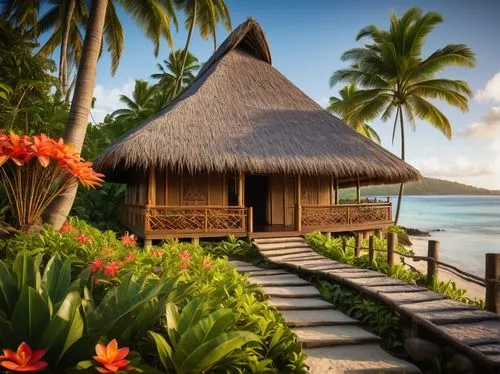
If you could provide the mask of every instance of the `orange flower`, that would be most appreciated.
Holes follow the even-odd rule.
[[[59,232],[64,233],[72,233],[73,231],[73,227],[72,225],[68,223],[64,223],[59,230]]]
[[[40,371],[49,365],[40,359],[46,354],[46,349],[38,349],[33,352],[26,342],[22,342],[19,346],[16,353],[9,349],[4,349],[3,354],[0,358],[0,365],[11,371],[18,372],[33,372]]]
[[[104,245],[101,247],[101,251],[104,256],[106,256],[110,254],[112,254],[113,250],[113,248],[108,245]]]
[[[186,262],[182,262],[180,265],[180,269],[183,270],[189,269],[188,268],[189,264]]]
[[[130,252],[126,258],[123,260],[126,262],[133,262],[135,258],[135,254],[134,252]]]
[[[107,276],[115,276],[118,274],[121,263],[117,261],[113,261],[115,262],[110,262],[105,266],[104,267],[104,275]]]
[[[154,256],[160,257],[163,256],[164,252],[162,249],[154,249],[156,250],[152,250],[151,253]]]
[[[95,349],[97,356],[93,356],[94,360],[103,365],[105,367],[96,367],[96,370],[104,374],[116,373],[120,371],[126,371],[132,369],[129,365],[129,361],[124,359],[129,353],[129,348],[125,347],[118,350],[118,342],[114,339],[105,346],[102,344],[97,344]]]
[[[212,267],[212,263],[210,259],[208,258],[204,258],[203,263],[203,267],[206,269],[210,269]]]
[[[121,238],[121,240],[122,244],[126,247],[133,247],[136,245],[137,241],[137,237],[133,234],[130,235],[127,231]]]
[[[87,235],[82,234],[74,238],[80,243],[78,244],[82,244],[82,245],[90,242],[91,241],[91,237]]]
[[[189,252],[185,250],[180,253],[181,260],[185,262],[189,262],[190,260],[190,254]]]
[[[91,264],[91,269],[94,274],[97,270],[98,270],[103,268],[104,260],[100,258],[95,258],[93,262]]]

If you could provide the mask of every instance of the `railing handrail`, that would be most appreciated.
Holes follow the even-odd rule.
[[[167,205],[145,205],[140,207],[151,209],[162,209],[185,210],[189,210],[210,209],[248,209],[247,207],[243,206],[235,206],[213,205],[185,205],[181,206]]]
[[[371,206],[380,206],[387,207],[392,205],[392,203],[390,202],[379,202],[375,203],[355,203],[343,204],[323,205],[305,204],[301,204],[302,208],[329,208],[346,207],[350,207]]]

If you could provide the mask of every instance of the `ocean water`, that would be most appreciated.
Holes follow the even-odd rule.
[[[485,253],[500,253],[500,196],[404,196],[402,204],[399,224],[406,227],[416,228],[427,231],[440,229],[445,231],[431,232],[431,239],[440,241],[441,247],[440,254],[441,260],[478,275],[484,276]],[[396,209],[397,197],[390,197],[393,204],[393,213]]]

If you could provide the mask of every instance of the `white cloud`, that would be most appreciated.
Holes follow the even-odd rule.
[[[437,157],[433,157],[416,159],[409,162],[420,171],[424,176],[431,177],[460,177],[483,176],[495,174],[496,165],[488,164],[487,165],[475,162],[467,157],[459,156],[452,162],[446,163]]]
[[[500,102],[500,72],[492,77],[486,84],[485,88],[478,91],[475,96],[476,100],[481,101],[487,101],[491,100],[496,102]]]
[[[120,95],[132,96],[131,95],[133,91],[135,83],[133,79],[130,79],[129,81],[120,87],[108,89],[98,83],[95,87],[94,92],[95,103],[94,107],[91,111],[93,117],[96,122],[102,121],[106,115],[111,113],[116,110],[122,108],[123,104],[119,102]]]
[[[464,129],[462,129],[457,132],[459,136],[469,137],[483,139],[491,139],[500,138],[500,106],[493,106],[487,114],[483,116],[479,122],[472,123]]]

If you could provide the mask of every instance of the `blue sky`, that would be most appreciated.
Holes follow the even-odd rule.
[[[334,71],[345,66],[339,56],[347,49],[361,44],[355,41],[356,34],[364,25],[375,24],[385,28],[388,24],[390,11],[396,11],[399,15],[411,6],[419,6],[425,11],[439,11],[444,17],[444,23],[438,26],[428,38],[424,55],[449,43],[465,43],[475,51],[478,65],[473,69],[448,69],[442,76],[466,80],[471,86],[475,94],[471,100],[469,112],[464,114],[442,103],[437,104],[451,121],[454,129],[453,141],[449,141],[439,132],[424,122],[419,122],[415,133],[407,132],[407,160],[421,170],[424,175],[459,181],[478,186],[500,189],[500,52],[498,36],[500,32],[500,0],[443,0],[439,1],[373,0],[312,0],[308,2],[292,0],[227,0],[234,28],[249,16],[255,17],[267,34],[271,49],[274,66],[310,96],[322,105],[326,105],[330,96],[336,95],[341,86],[329,88],[328,79]],[[125,36],[125,50],[117,72],[112,78],[108,56],[104,55],[99,63],[95,96],[97,101],[94,115],[100,119],[107,113],[120,107],[118,97],[120,93],[131,94],[135,78],[148,79],[150,74],[156,72],[156,64],[168,55],[168,46],[163,42],[158,60],[153,56],[153,44],[145,38],[140,29],[123,13]],[[382,145],[399,155],[399,143],[391,144],[391,123],[376,122],[372,124],[382,137]],[[212,53],[212,42],[203,40],[197,34],[193,39],[191,51],[204,62]],[[179,31],[174,36],[175,48],[183,48],[186,36],[181,15]],[[223,40],[228,33],[220,27],[219,40]]]

